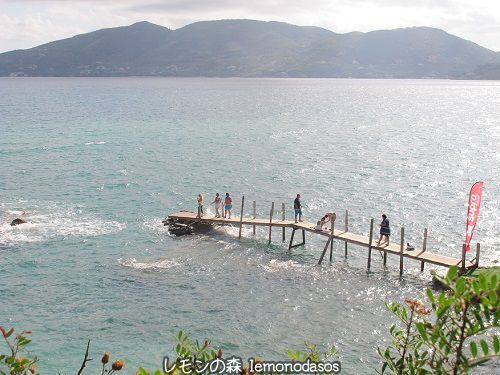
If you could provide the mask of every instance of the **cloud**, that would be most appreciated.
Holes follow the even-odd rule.
[[[124,0],[118,1],[102,0],[0,0],[0,21],[3,31],[0,35],[0,52],[17,48],[27,48],[46,42],[102,28],[125,25],[144,20],[175,29],[200,20],[236,18],[244,18],[281,21],[301,25],[311,25],[323,27],[336,32],[364,31],[414,26],[428,26],[441,28],[451,33],[496,50],[500,50],[500,3],[496,0],[484,0],[473,2],[469,0],[321,0],[255,0],[251,1],[217,0]]]

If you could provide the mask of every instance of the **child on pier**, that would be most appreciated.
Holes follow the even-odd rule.
[[[199,218],[203,216],[203,198],[202,194],[198,194],[197,203],[198,201],[198,213],[197,217]]]
[[[382,239],[385,237],[386,240],[382,242],[382,243],[386,242],[388,247],[389,245],[389,241],[390,231],[389,220],[388,220],[386,215],[384,214],[383,213],[382,218],[383,219],[380,225],[380,237],[378,241],[377,246],[380,246]]]

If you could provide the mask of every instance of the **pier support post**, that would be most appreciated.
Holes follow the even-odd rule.
[[[292,247],[294,236],[296,230],[297,229],[293,228],[289,244],[288,250],[290,250]]]
[[[370,223],[369,241],[368,248],[368,259],[367,266],[368,270],[370,270],[371,262],[372,242],[373,240],[373,230],[374,220],[375,219],[371,218]]]
[[[292,232],[289,244],[289,250],[296,247],[301,246],[305,244],[305,230],[302,229],[302,242],[297,244],[293,245],[294,236],[297,229],[297,228],[294,227],[292,231]]]
[[[344,228],[345,232],[349,231],[348,230],[348,211],[347,209],[345,213]],[[347,259],[348,244],[346,240],[345,243],[345,256]]]
[[[428,233],[428,229],[426,228],[424,228],[423,240],[422,249],[422,253],[426,251],[427,239]],[[425,262],[423,261],[421,261],[421,272],[425,271],[424,270]]]
[[[245,198],[243,194],[242,199],[241,206],[240,219],[239,234],[238,238],[241,239],[242,231],[243,211],[244,213],[244,204]]]
[[[274,211],[274,202],[272,202],[271,210],[270,211],[269,228],[269,244],[271,243],[272,227],[272,222]]]
[[[256,217],[256,201],[253,201],[253,218],[255,221]],[[257,226],[253,225],[253,235],[257,234],[256,233],[256,227]]]
[[[475,264],[475,268],[478,268],[479,266],[480,250],[480,243],[477,243],[476,248],[476,253]]]
[[[404,227],[402,227],[401,230],[400,248],[400,276],[402,276],[403,272],[403,260],[404,242]]]
[[[331,236],[330,236],[325,246],[320,258],[318,262],[318,263],[320,266],[322,262],[328,248],[333,239]]]
[[[330,219],[331,223],[331,233],[330,238],[331,236],[330,247],[330,262],[332,262],[333,254],[333,247],[334,229],[335,225],[336,215],[337,214],[333,213]]]
[[[466,244],[463,244],[462,249],[461,267],[461,271],[464,272],[465,272],[466,269],[465,265],[466,261]]]
[[[282,220],[284,223],[285,219],[285,203],[282,203]],[[285,236],[286,236],[285,228],[283,225],[282,232],[282,242],[285,242],[286,238]]]

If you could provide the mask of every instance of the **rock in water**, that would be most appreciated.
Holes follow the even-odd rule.
[[[27,222],[21,219],[17,218],[13,220],[10,225],[13,226],[14,226],[22,224],[27,223]]]

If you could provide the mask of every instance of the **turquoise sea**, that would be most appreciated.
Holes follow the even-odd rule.
[[[160,221],[170,212],[195,209],[198,192],[210,203],[215,193],[231,192],[238,213],[242,193],[248,203],[256,199],[258,214],[267,217],[272,202],[286,202],[289,218],[294,195],[301,192],[306,220],[316,220],[327,211],[349,212],[351,230],[367,234],[371,217],[378,223],[383,212],[389,216],[395,242],[403,225],[409,242],[420,245],[424,227],[429,228],[428,249],[458,257],[464,236],[469,187],[477,180],[484,180],[485,191],[474,242],[481,242],[481,264],[496,264],[500,247],[500,82],[411,80],[91,78],[1,78],[0,83],[0,325],[33,330],[32,351],[41,357],[41,373],[77,372],[89,338],[94,359],[105,350],[126,361],[126,373],[134,374],[138,364],[159,368],[164,355],[172,354],[175,334],[180,328],[197,338],[210,338],[228,353],[270,359],[284,358],[285,350],[302,348],[304,340],[337,345],[344,374],[368,374],[379,368],[376,347],[384,344],[390,323],[383,302],[419,296],[430,283],[429,268],[421,275],[418,262],[406,261],[404,278],[398,278],[398,259],[390,258],[386,270],[375,251],[371,271],[366,271],[366,249],[350,246],[347,260],[343,255],[343,244],[335,243],[333,262],[316,265],[325,241],[308,234],[306,246],[288,251],[277,228],[270,246],[264,228],[254,237],[248,227],[239,242],[236,229],[224,227],[207,234],[177,238],[170,236]],[[9,222],[23,214],[28,224],[10,228]]]

